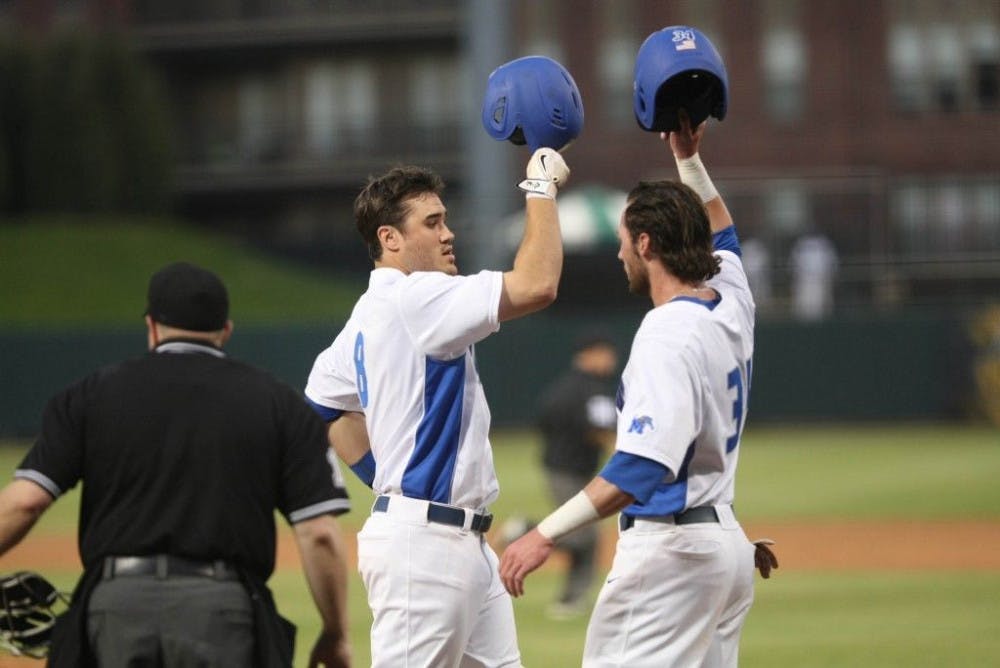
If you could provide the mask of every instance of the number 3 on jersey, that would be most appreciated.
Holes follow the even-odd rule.
[[[735,397],[732,404],[733,408],[732,413],[734,424],[734,433],[726,439],[726,453],[732,452],[738,446],[740,438],[747,400],[749,387],[749,379],[752,367],[752,360],[748,360],[746,364],[748,380],[745,384],[739,367],[732,369],[727,375],[727,386],[729,390],[735,388]]]
[[[358,395],[362,408],[367,407],[368,399],[368,394],[367,379],[364,364],[364,340],[363,333],[359,331],[356,338],[354,350],[354,360],[356,371],[356,382]]]

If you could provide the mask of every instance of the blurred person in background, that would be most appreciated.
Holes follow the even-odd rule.
[[[156,272],[149,281],[146,320],[148,354],[99,370],[52,397],[44,411],[40,435],[0,495],[0,556],[18,544],[55,500],[82,481],[78,545],[84,569],[68,610],[53,628],[49,667],[113,666],[248,668],[291,668],[295,628],[279,615],[266,582],[274,569],[276,552],[275,509],[292,525],[309,588],[323,621],[311,655],[310,666],[344,667],[351,665],[347,633],[345,549],[335,516],[349,510],[349,501],[323,425],[298,392],[264,372],[228,358],[222,349],[233,331],[227,289],[214,273],[187,263],[173,263]]]
[[[551,497],[556,508],[566,502],[591,480],[613,445],[617,417],[615,405],[613,380],[618,364],[618,354],[613,342],[605,332],[587,331],[577,337],[570,368],[545,389],[539,402],[538,424],[543,440],[542,461]],[[594,575],[599,535],[597,524],[592,524],[563,538],[557,545],[568,557],[568,568],[562,590],[557,602],[549,607],[548,614],[554,618],[568,618],[584,613],[588,606],[587,598]]]
[[[772,278],[771,255],[766,243],[759,238],[753,237],[741,241],[743,265],[754,297],[758,312],[770,309],[772,298]]]
[[[831,240],[817,230],[811,229],[797,239],[791,247],[789,261],[792,278],[792,313],[796,319],[804,321],[819,321],[832,315],[834,304],[834,282],[839,266],[838,256],[834,245]]]

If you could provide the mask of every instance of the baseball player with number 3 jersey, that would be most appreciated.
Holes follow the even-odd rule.
[[[584,667],[737,666],[739,634],[753,598],[753,571],[756,560],[763,574],[777,563],[765,545],[757,552],[737,522],[732,506],[740,437],[745,420],[753,354],[754,304],[740,260],[739,245],[729,212],[700,161],[698,149],[706,124],[693,129],[683,113],[680,130],[662,134],[674,153],[682,182],[641,183],[631,191],[619,227],[621,260],[632,292],[649,296],[654,304],[636,333],[619,388],[616,451],[604,469],[583,490],[504,551],[500,575],[512,595],[522,595],[525,576],[546,561],[556,539],[601,517],[621,511],[616,556],[589,623],[584,654]]]
[[[445,208],[439,196],[444,184],[435,173],[416,167],[397,167],[370,181],[355,201],[355,218],[375,265],[368,287],[332,345],[317,357],[306,387],[307,398],[330,423],[329,437],[339,456],[377,493],[372,513],[358,536],[359,567],[374,618],[371,633],[373,667],[508,667],[521,665],[511,599],[498,577],[498,559],[484,538],[493,518],[487,511],[499,491],[488,437],[490,413],[476,367],[473,345],[499,329],[500,323],[542,309],[554,300],[562,265],[562,249],[555,195],[570,173],[559,153],[547,147],[534,152],[520,187],[527,192],[525,235],[511,269],[459,277]],[[367,439],[348,429],[363,413]]]

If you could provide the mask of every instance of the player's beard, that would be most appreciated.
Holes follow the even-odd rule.
[[[628,282],[629,291],[633,294],[646,297],[650,295],[650,284],[648,272],[643,264],[633,255],[628,259],[623,261],[624,268]]]

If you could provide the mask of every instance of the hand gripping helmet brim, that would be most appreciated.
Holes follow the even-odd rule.
[[[726,114],[728,103],[728,76],[723,62],[717,50],[707,37],[698,30],[687,26],[678,25],[665,28],[650,35],[640,47],[636,60],[634,80],[634,112],[639,125],[645,130],[659,132],[679,129],[678,111],[683,108],[689,114],[693,128],[710,116],[723,120]]]
[[[539,56],[528,56],[511,61],[497,68],[489,77],[482,110],[482,123],[488,134],[499,141],[510,141],[518,145],[527,144],[532,151],[545,146],[559,151],[576,138],[582,130],[584,114],[581,95],[572,77],[564,67],[550,58]]]

